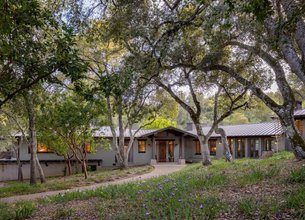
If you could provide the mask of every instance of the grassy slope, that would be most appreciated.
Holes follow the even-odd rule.
[[[305,219],[305,162],[293,162],[291,153],[283,152],[277,154],[271,158],[264,160],[244,159],[229,163],[219,160],[213,161],[213,165],[207,168],[197,164],[186,167],[184,170],[169,176],[152,179],[146,182],[132,183],[116,186],[111,186],[92,191],[68,193],[64,195],[51,197],[35,203],[23,203],[11,205],[0,204],[0,213],[4,213],[8,216],[14,216],[15,210],[28,210],[24,213],[34,219],[39,219],[44,216],[48,219],[65,219],[68,215],[73,219],[125,219],[212,219],[216,218],[227,219],[257,219],[261,218],[278,219]]]
[[[83,186],[101,182],[110,181],[121,178],[131,176],[137,174],[142,174],[150,171],[154,168],[150,166],[141,166],[137,167],[132,167],[124,170],[116,169],[102,170],[91,172],[89,172],[89,176],[87,180],[85,180],[83,174],[78,174],[66,177],[56,177],[48,178],[46,184],[38,184],[34,186],[26,182],[21,183],[16,181],[7,182],[4,187],[0,187],[0,198],[12,196],[17,195],[31,194],[41,192],[59,190],[69,189],[75,187]]]

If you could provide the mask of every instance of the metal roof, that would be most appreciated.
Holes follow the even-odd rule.
[[[300,110],[295,110],[294,115],[296,118],[305,117],[305,109],[298,109]]]
[[[219,126],[225,130],[228,137],[238,137],[271,136],[279,135],[283,134],[283,130],[279,122],[266,122],[264,123],[235,125]],[[166,130],[171,130],[175,132],[178,132],[195,137],[197,136],[196,130],[188,131],[178,128],[170,127],[160,129],[142,129],[134,136],[138,138],[142,137],[146,137]],[[104,126],[95,131],[94,137],[113,137],[109,126]],[[211,127],[203,127],[203,134],[207,134],[210,128]],[[125,137],[129,138],[129,130],[126,130],[124,134]],[[213,132],[212,137],[219,137],[221,136]],[[116,129],[117,137],[119,134],[118,129]],[[135,132],[134,128],[131,132]]]
[[[219,126],[219,127],[224,129],[228,137],[241,137],[268,136],[272,136],[279,135],[283,134],[283,130],[282,127],[279,122],[263,122],[265,123],[247,124],[235,125]],[[203,134],[207,134],[210,128],[211,127],[204,127],[203,130]],[[214,132],[213,131],[212,137],[220,137],[220,135],[219,135]]]

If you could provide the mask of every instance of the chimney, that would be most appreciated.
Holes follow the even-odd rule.
[[[302,101],[298,101],[297,99],[295,106],[295,110],[301,110],[302,108]]]
[[[191,122],[187,122],[186,125],[186,130],[188,131],[192,131],[194,126],[193,127],[193,123]]]

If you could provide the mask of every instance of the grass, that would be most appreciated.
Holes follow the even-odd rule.
[[[37,208],[33,216],[51,216],[55,214],[47,209],[51,207],[56,208],[65,205],[63,210],[58,209],[55,215],[59,220],[69,214],[72,219],[81,219],[80,215],[93,212],[98,215],[97,219],[212,219],[216,218],[231,219],[305,219],[305,190],[301,162],[292,162],[293,154],[285,152],[276,153],[273,157],[263,160],[245,159],[237,160],[232,163],[227,163],[222,160],[215,160],[211,166],[203,167],[199,164],[193,164],[188,166],[181,171],[168,176],[150,179],[145,181],[111,186],[83,192],[71,192],[43,199],[36,202]],[[75,208],[75,204],[79,204],[82,208]],[[87,205],[89,201],[95,206]],[[0,214],[2,209],[0,205]]]
[[[287,179],[288,182],[293,183],[305,183],[305,166],[300,167],[302,168],[298,168],[291,170],[289,175]]]
[[[48,178],[46,184],[36,184],[35,186],[31,185],[27,182],[22,182],[22,183],[14,181],[8,182],[2,187],[0,187],[0,198],[13,196],[18,195],[30,194],[49,191],[69,189],[75,187],[83,186],[107,181],[111,181],[117,179],[138,174],[142,174],[150,171],[154,168],[150,166],[139,166],[137,167],[133,167],[126,169],[122,170],[118,169],[107,169],[93,172],[89,172],[89,176],[87,180],[85,180],[82,174],[78,174],[66,177],[56,177]]]
[[[0,219],[3,220],[9,220],[13,219],[18,220],[26,219],[30,217],[34,211],[36,205],[32,202],[25,201],[23,202],[19,202],[11,206],[8,205],[3,203],[0,203]]]
[[[65,219],[72,215],[72,214],[74,211],[74,209],[68,208],[59,208],[61,209],[57,209],[54,215],[53,219],[59,220],[60,219]]]

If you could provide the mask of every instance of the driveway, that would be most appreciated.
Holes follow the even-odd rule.
[[[9,197],[3,198],[0,199],[0,202],[11,203],[19,201],[28,200],[33,200],[43,198],[48,196],[52,196],[65,193],[68,192],[80,191],[91,190],[101,187],[105,187],[110,185],[121,184],[130,182],[139,181],[151,178],[170,174],[178,171],[187,165],[183,165],[164,163],[164,164],[160,164],[154,165],[155,168],[152,172],[137,176],[120,179],[109,182],[105,182],[97,184],[87,185],[89,186],[78,187],[66,190],[52,191],[32,194],[16,196]]]

